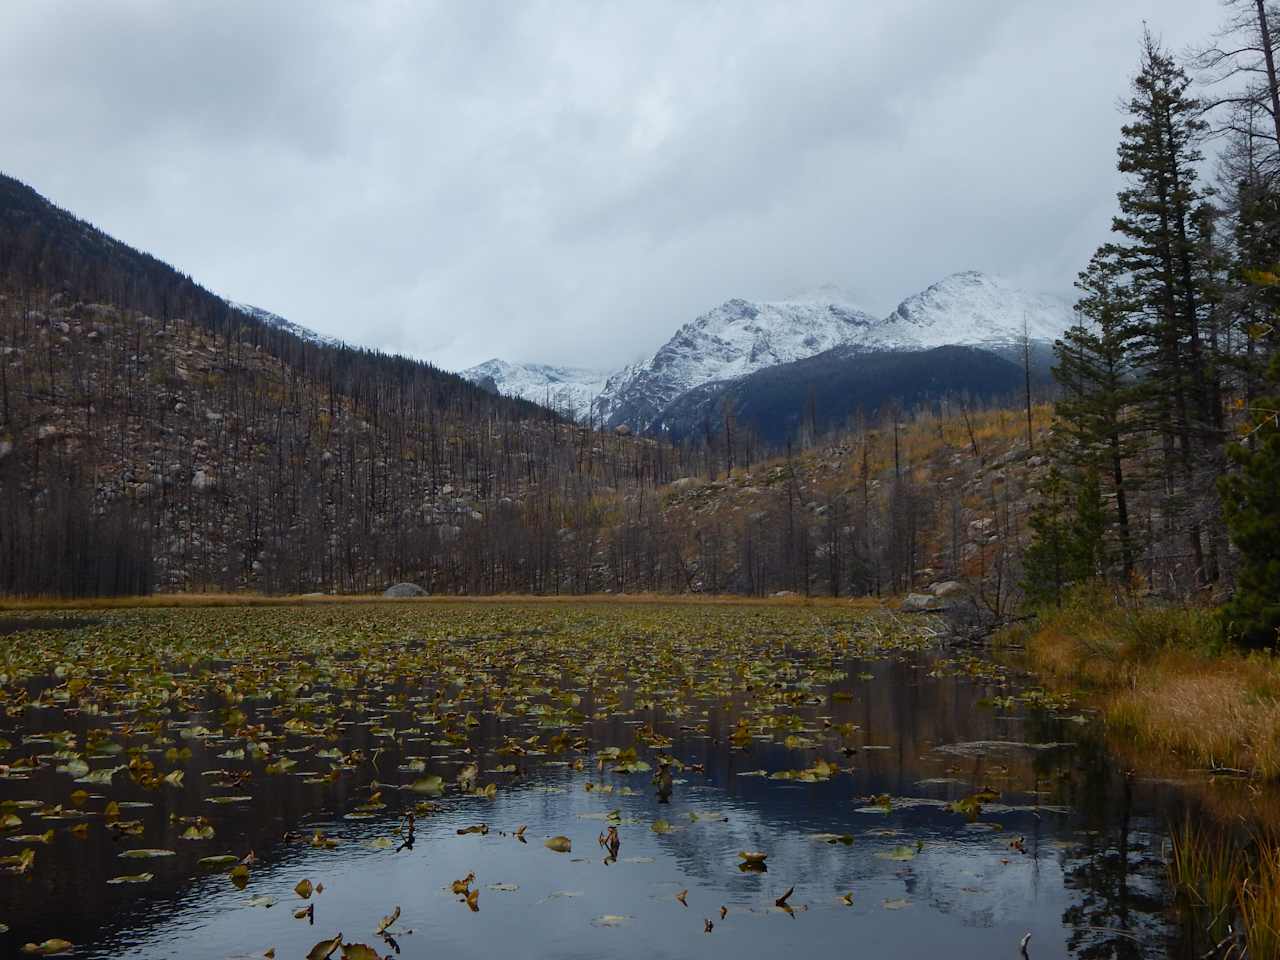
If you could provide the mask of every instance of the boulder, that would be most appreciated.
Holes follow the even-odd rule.
[[[967,588],[963,582],[952,580],[935,583],[929,589],[933,596],[937,598],[957,597],[967,593]]]
[[[384,591],[383,596],[389,598],[408,598],[423,597],[428,595],[426,590],[416,584],[406,582],[400,582],[392,585]]]
[[[900,610],[907,613],[924,612],[928,612],[934,608],[935,599],[932,595],[926,594],[917,594],[913,593],[907,595],[901,603]]]

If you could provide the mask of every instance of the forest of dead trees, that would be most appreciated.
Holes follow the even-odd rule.
[[[24,291],[0,300],[0,438],[0,496],[24,509],[6,510],[0,524],[0,579],[9,593],[100,594],[162,589],[368,592],[405,579],[444,593],[649,591],[855,593],[884,591],[911,579],[916,532],[930,515],[899,456],[893,483],[884,484],[890,442],[912,419],[894,410],[884,424],[857,427],[862,459],[821,483],[808,476],[824,445],[798,445],[794,457],[761,462],[762,449],[730,422],[683,447],[592,429],[530,405],[505,402],[459,382],[440,387],[429,369],[388,360],[392,374],[342,383],[343,356],[324,363],[326,348],[308,344],[310,376],[230,327],[211,331],[182,318],[158,319],[138,311]],[[698,491],[725,498],[704,511],[679,508]]]
[[[77,595],[177,590],[369,592],[406,579],[436,593],[728,592],[851,595],[909,591],[943,579],[965,579],[978,606],[1000,617],[1023,601],[1054,602],[1076,581],[1100,578],[1164,594],[1237,596],[1237,618],[1264,639],[1275,602],[1247,598],[1266,591],[1280,505],[1268,502],[1269,450],[1278,459],[1275,307],[1280,303],[1280,105],[1274,60],[1276,11],[1258,1],[1235,0],[1222,35],[1192,55],[1176,56],[1145,35],[1120,134],[1118,165],[1124,179],[1112,232],[1079,275],[1078,323],[1056,346],[1054,409],[1027,390],[1001,410],[981,410],[966,397],[941,398],[923,410],[884,409],[824,435],[804,428],[786,449],[767,449],[726,411],[681,445],[599,429],[527,402],[494,396],[428,364],[369,351],[314,343],[241,314],[170,267],[108,238],[7,177],[0,184],[0,593]]]

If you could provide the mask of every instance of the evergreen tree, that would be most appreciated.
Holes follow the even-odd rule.
[[[1104,544],[1105,521],[1098,473],[1091,469],[1080,475],[1074,498],[1069,493],[1067,479],[1055,465],[1040,483],[1040,499],[1029,520],[1033,539],[1025,554],[1023,587],[1028,603],[1033,606],[1060,605],[1065,590],[1072,585],[1090,580],[1101,573],[1105,555]]]
[[[1165,518],[1168,528],[1185,536],[1198,579],[1213,579],[1218,565],[1205,553],[1202,527],[1218,511],[1203,509],[1211,491],[1210,478],[1220,472],[1221,424],[1215,368],[1204,336],[1211,302],[1206,293],[1206,226],[1196,168],[1202,157],[1199,144],[1206,131],[1199,102],[1189,94],[1190,79],[1174,59],[1147,33],[1129,107],[1130,121],[1122,129],[1118,168],[1129,180],[1117,196],[1120,211],[1111,228],[1121,239],[1103,248],[1127,286],[1130,363],[1142,372],[1140,398],[1146,427],[1162,440]]]
[[[1070,463],[1106,477],[1115,510],[1114,524],[1124,578],[1130,578],[1134,567],[1134,547],[1128,504],[1135,479],[1125,465],[1130,462],[1138,443],[1130,411],[1137,386],[1129,359],[1134,331],[1126,321],[1128,308],[1124,288],[1117,283],[1118,271],[1114,259],[1099,251],[1076,282],[1083,295],[1075,307],[1082,321],[1067,331],[1054,347],[1058,362],[1052,372],[1063,389],[1055,408],[1059,455]]]
[[[1255,424],[1247,438],[1249,442],[1231,446],[1230,457],[1241,470],[1220,480],[1224,511],[1229,530],[1242,555],[1234,594],[1224,608],[1224,625],[1229,636],[1247,646],[1273,648],[1280,645],[1280,620],[1280,396],[1259,402],[1254,408]],[[1268,380],[1275,387],[1280,387],[1280,356],[1272,361]]]

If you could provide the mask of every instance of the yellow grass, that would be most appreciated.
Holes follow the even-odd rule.
[[[1250,957],[1280,957],[1280,846],[1272,839],[1259,845],[1256,874],[1246,878],[1239,890],[1239,908],[1241,920]]]
[[[1216,946],[1235,939],[1233,930],[1242,933],[1248,957],[1280,957],[1280,844],[1274,834],[1261,833],[1242,843],[1239,837],[1219,826],[1193,823],[1189,820],[1172,832],[1168,861],[1169,877],[1180,907],[1190,912],[1194,925],[1205,930],[1215,948],[1204,956],[1218,956]],[[1222,956],[1236,956],[1230,951]]]
[[[1034,669],[1048,677],[1086,690],[1100,707],[1113,740],[1144,751],[1161,751],[1198,766],[1211,769],[1235,769],[1263,779],[1280,780],[1280,660],[1264,654],[1245,655],[1221,647],[1216,618],[1208,608],[1188,607],[1154,608],[1092,590],[1074,596],[1060,611],[1046,615],[1025,641]]]

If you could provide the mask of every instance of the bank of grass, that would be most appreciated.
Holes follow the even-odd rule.
[[[1263,780],[1280,780],[1280,660],[1269,654],[1237,652],[1224,644],[1214,609],[1195,605],[1156,605],[1093,587],[1075,591],[1060,609],[1046,611],[1018,637],[1026,644],[1032,667],[1042,675],[1081,690],[1103,712],[1109,735],[1144,752],[1163,751],[1186,763],[1212,770],[1235,770]]]

